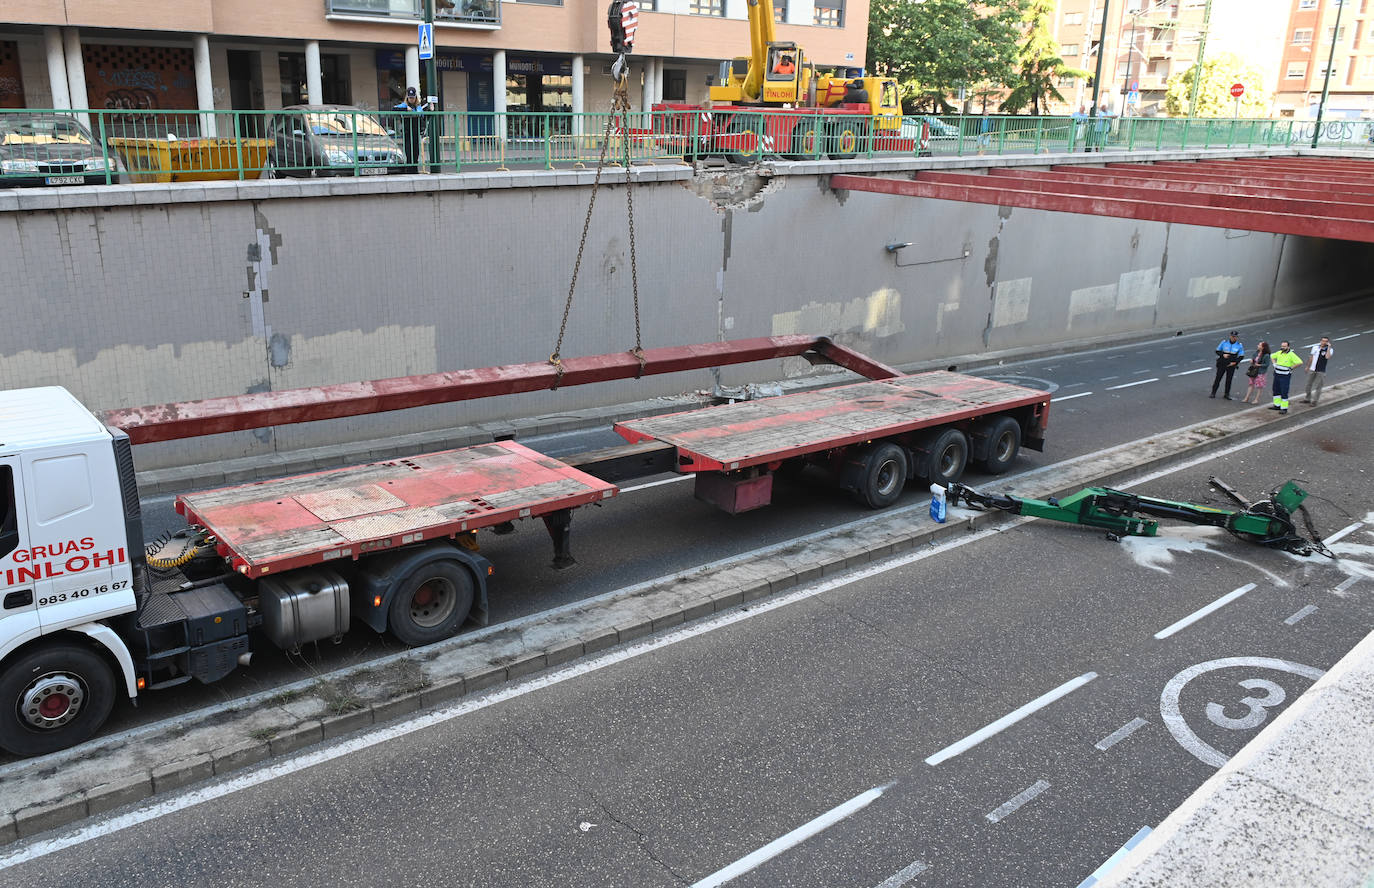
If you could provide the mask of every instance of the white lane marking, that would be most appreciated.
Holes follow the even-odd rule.
[[[903,888],[917,876],[929,869],[928,865],[921,861],[917,860],[882,882],[875,888]]]
[[[1363,334],[1359,333],[1347,334],[1349,335],[1334,338],[1332,341],[1342,341],[1354,338]]]
[[[1116,390],[1151,383],[1159,380],[1159,378],[1147,378],[1149,379],[1140,380],[1108,387],[1107,390]]]
[[[1294,625],[1314,612],[1318,609],[1316,605],[1307,605],[1286,619],[1283,623],[1290,626]]]
[[[821,594],[914,563],[1002,532],[1005,527],[988,527],[935,548],[919,550],[770,599],[754,601],[740,608],[711,617],[666,634],[630,644],[611,652],[460,703],[314,749],[167,799],[151,803],[119,816],[101,819],[80,828],[6,852],[0,849],[0,871],[244,790],[314,767],[521,696],[573,679]]]
[[[1321,678],[1323,671],[1309,666],[1279,659],[1260,657],[1234,657],[1214,660],[1190,666],[1174,676],[1161,693],[1160,708],[1161,718],[1177,743],[1201,761],[1216,768],[1222,767],[1230,758],[1200,738],[1189,725],[1181,710],[1180,699],[1184,687],[1197,676],[1218,670],[1246,667],[1286,672],[1302,676],[1314,682]]]
[[[1153,636],[1156,640],[1163,640],[1252,590],[1256,588],[1255,583],[1249,583],[1227,594],[1160,631]]]
[[[1120,742],[1140,728],[1149,724],[1145,719],[1138,717],[1121,727],[1095,744],[1095,748],[1101,751],[1105,751]]]
[[[689,474],[645,483],[629,487],[621,488],[621,493],[627,493],[645,489],[692,479],[695,475]]]
[[[694,883],[691,888],[714,888],[732,880],[754,869],[765,862],[867,806],[880,797],[891,784],[886,786],[873,788],[834,808],[732,864]]]
[[[1324,544],[1329,545],[1338,541],[1363,526],[1364,522],[1357,521],[1332,534],[1323,541]]]
[[[1214,369],[1210,367],[1203,367],[1196,369],[1169,374],[1170,378],[1205,372]]]
[[[1137,833],[1082,882],[1076,888],[1092,888],[1116,866],[1120,863],[1122,859],[1153,831],[1148,827],[1142,827]]]
[[[1132,375],[1139,375],[1144,373],[1151,372],[1147,369],[1141,369],[1139,370],[1132,371]]]
[[[1085,385],[1087,383],[1081,382],[1074,382],[1061,385],[1060,388],[1063,389]]]
[[[1009,816],[1021,807],[1038,796],[1050,787],[1049,783],[1042,779],[1004,803],[995,810],[985,815],[986,819],[993,823],[997,823]]]
[[[1166,364],[1162,365],[1161,369],[1171,369],[1179,365],[1176,363]]]
[[[1088,672],[1073,679],[1022,706],[1005,716],[925,759],[925,763],[932,766],[937,765],[968,750],[1010,726],[1068,694],[1098,677],[1096,672]]]
[[[1094,393],[1088,390],[1087,392],[1083,392],[1065,396],[1052,398],[1052,403],[1055,403],[1077,398],[1088,396]]]
[[[1364,578],[1358,574],[1349,577],[1334,588],[1333,587],[1332,593],[1343,598],[1346,591]]]
[[[1101,378],[1101,381],[1108,381],[1120,378],[1118,375],[1113,375],[1111,376],[1105,376]]]

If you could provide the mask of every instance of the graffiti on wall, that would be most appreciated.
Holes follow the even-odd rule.
[[[0,108],[25,108],[25,99],[21,71],[19,63],[17,44],[11,41],[0,41]]]
[[[83,49],[89,108],[118,110],[183,110],[197,107],[192,52],[188,49],[166,47],[87,45]]]

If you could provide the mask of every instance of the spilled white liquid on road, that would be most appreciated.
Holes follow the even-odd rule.
[[[1151,537],[1128,536],[1121,540],[1122,549],[1140,566],[1168,574],[1177,554],[1206,553],[1247,566],[1263,574],[1276,586],[1290,586],[1289,582],[1271,571],[1257,565],[1245,558],[1223,549],[1241,545],[1220,528],[1206,527],[1160,527],[1159,536]]]

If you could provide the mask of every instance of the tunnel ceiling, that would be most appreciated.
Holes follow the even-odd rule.
[[[1374,161],[1342,157],[1305,157],[1213,159],[1148,163],[1108,163],[1104,166],[1058,165],[1046,169],[994,168],[976,171],[920,171],[913,180],[851,175],[832,175],[831,188],[912,196],[1014,207],[1374,243]]]

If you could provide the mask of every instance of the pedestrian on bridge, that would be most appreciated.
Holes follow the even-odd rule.
[[[1303,403],[1309,403],[1315,406],[1319,400],[1323,386],[1329,358],[1333,356],[1334,352],[1329,337],[1323,336],[1318,344],[1311,346],[1310,359],[1307,369],[1309,373]]]
[[[1273,403],[1269,409],[1280,411],[1281,415],[1287,415],[1289,406],[1289,395],[1292,369],[1303,365],[1303,360],[1291,350],[1289,341],[1282,341],[1278,352],[1273,355],[1274,376],[1273,383]]]
[[[395,126],[400,136],[406,163],[398,168],[399,173],[417,173],[419,169],[419,160],[423,135],[424,117],[424,108],[420,103],[417,88],[408,86],[404,100],[393,107],[393,111],[401,112],[395,116]]]
[[[1272,363],[1269,344],[1265,341],[1260,341],[1247,369],[1248,387],[1242,402],[1258,404],[1267,381],[1267,373]],[[1254,400],[1250,401],[1253,394]]]
[[[1215,398],[1223,377],[1225,378],[1224,399],[1231,400],[1230,393],[1235,372],[1244,357],[1244,347],[1239,338],[1238,331],[1231,331],[1228,337],[1220,342],[1216,349],[1217,360],[1216,365],[1216,373],[1211,388],[1210,398]]]

